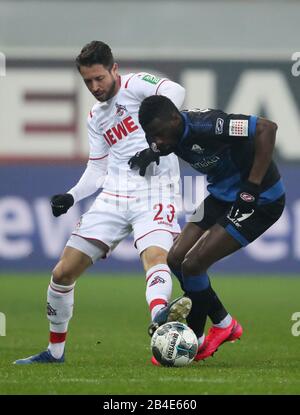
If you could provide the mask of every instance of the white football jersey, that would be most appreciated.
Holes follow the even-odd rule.
[[[93,107],[88,118],[88,129],[90,149],[90,160],[98,160],[108,156],[107,174],[102,188],[110,193],[124,194],[146,190],[157,186],[159,179],[168,186],[179,178],[179,166],[177,156],[172,154],[160,158],[160,164],[152,163],[148,166],[145,176],[141,177],[138,170],[131,170],[128,164],[129,159],[137,152],[149,147],[143,130],[138,121],[138,113],[141,102],[148,96],[158,94],[168,95],[163,91],[167,86],[175,88],[181,88],[179,85],[165,78],[161,79],[146,73],[132,73],[120,77],[120,89],[114,97],[105,102],[97,102]],[[174,102],[177,106],[183,103]],[[168,97],[172,99],[172,94]]]

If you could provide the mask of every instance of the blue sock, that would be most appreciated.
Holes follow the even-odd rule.
[[[187,323],[193,330],[198,338],[204,335],[204,330],[209,310],[211,306],[211,289],[209,277],[206,272],[202,274],[197,276],[185,277],[183,279],[183,283],[186,294],[192,301],[192,308],[187,318]]]
[[[176,276],[180,284],[182,290],[185,291],[183,283],[183,276],[181,272],[182,271],[177,271],[171,268],[172,273]]]
[[[187,292],[199,292],[205,290],[210,286],[210,282],[209,277],[207,273],[203,273],[198,276],[184,277],[183,278],[183,282],[184,290]]]
[[[219,323],[228,313],[211,286],[209,277],[207,273],[194,277],[188,277],[184,278],[181,272],[171,269],[173,273],[177,278],[180,284],[182,289],[193,302],[193,306],[189,316],[188,315],[187,321],[188,325],[195,331],[197,337],[201,337],[203,334],[207,316],[209,316],[214,324]]]

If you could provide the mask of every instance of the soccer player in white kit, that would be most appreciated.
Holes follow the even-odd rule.
[[[142,261],[146,274],[146,297],[150,310],[152,323],[149,328],[149,335],[153,334],[157,326],[167,321],[185,319],[191,308],[191,300],[184,296],[171,302],[172,282],[171,273],[166,261],[168,252],[180,230],[177,220],[176,200],[174,189],[179,178],[179,167],[177,157],[173,154],[163,158],[159,162],[156,154],[149,148],[143,131],[138,121],[139,106],[145,97],[156,94],[165,95],[180,109],[184,101],[185,91],[182,86],[165,78],[161,79],[148,73],[131,73],[120,77],[110,47],[101,41],[92,41],[82,49],[76,60],[77,67],[88,89],[97,100],[88,117],[88,133],[90,149],[89,160],[85,171],[76,185],[66,193],[53,196],[51,200],[52,210],[55,217],[64,214],[75,203],[95,193],[99,188],[103,188],[91,207],[81,218],[67,243],[60,259],[53,271],[47,294],[47,313],[50,324],[50,340],[47,350],[28,358],[18,360],[13,363],[19,364],[64,362],[64,351],[68,324],[73,314],[74,290],[76,279],[95,261],[106,258],[121,240],[133,232],[134,242]],[[137,151],[144,152],[153,162],[149,166],[144,177],[140,176],[139,171],[130,169],[128,161]]]

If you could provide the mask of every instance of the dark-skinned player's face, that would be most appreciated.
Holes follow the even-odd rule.
[[[154,118],[144,129],[147,141],[150,147],[154,151],[159,151],[162,156],[168,155],[174,151],[177,145],[178,141],[178,133],[179,119],[175,116],[167,120],[162,120],[158,118]]]
[[[80,72],[83,79],[87,87],[94,97],[100,102],[104,102],[110,99],[117,93],[119,88],[118,79],[118,67],[116,62],[110,70],[101,64],[96,64],[89,66],[80,66]]]

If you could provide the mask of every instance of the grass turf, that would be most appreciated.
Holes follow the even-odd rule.
[[[299,298],[300,279],[284,277],[214,278],[213,285],[230,312],[239,319],[245,329],[241,342],[223,344],[215,355],[204,362],[194,363],[184,368],[168,368],[152,366],[150,362],[150,339],[146,332],[149,318],[144,296],[144,277],[127,275],[98,277],[87,275],[81,277],[76,286],[74,316],[70,324],[67,344],[65,364],[19,366],[11,365],[15,359],[29,356],[46,348],[48,337],[48,323],[45,317],[45,295],[49,278],[45,275],[34,276],[24,275],[1,275],[0,280],[0,311],[5,313],[7,321],[6,336],[0,338],[0,394],[99,394],[103,395],[118,394],[145,395],[208,394],[300,394],[300,355],[299,350],[300,338],[292,335],[292,314],[300,310]],[[174,297],[180,293],[179,286],[175,283]]]

